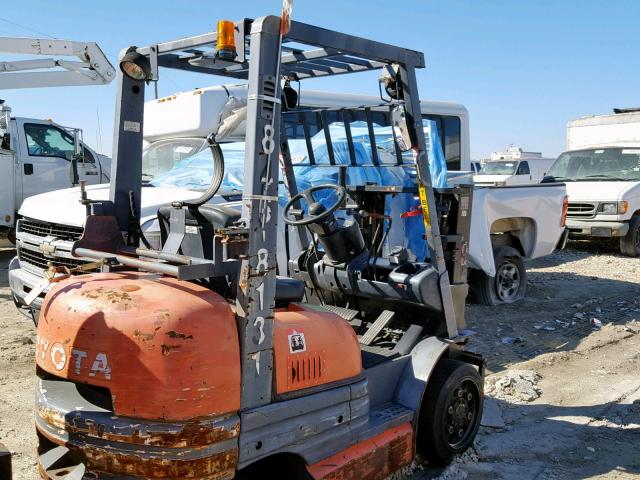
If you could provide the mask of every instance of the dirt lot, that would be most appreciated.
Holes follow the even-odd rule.
[[[492,479],[541,480],[587,478],[623,479],[640,477],[640,276],[640,259],[621,258],[610,250],[599,255],[593,247],[573,243],[568,250],[529,264],[529,289],[526,299],[518,304],[494,308],[470,305],[467,314],[472,348],[484,354],[488,362],[489,374],[486,380],[487,398],[484,422],[474,448],[443,470],[415,467],[401,477],[407,480],[440,479]],[[1,251],[0,261],[0,438],[14,453],[14,479],[36,480],[34,431],[32,416],[34,377],[33,359],[35,334],[31,321],[14,310],[6,280],[6,265],[13,252]]]

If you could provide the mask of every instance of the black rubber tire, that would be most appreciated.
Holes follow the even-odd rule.
[[[629,231],[625,236],[620,238],[620,251],[622,255],[630,257],[636,257],[640,256],[640,215],[633,215],[629,222]]]
[[[483,379],[477,368],[469,364],[449,359],[444,359],[439,361],[428,383],[420,410],[417,437],[417,454],[421,460],[425,460],[434,465],[446,465],[452,460],[454,455],[462,453],[472,445],[479,428],[481,420],[484,396]],[[468,389],[474,390],[473,408],[469,408],[467,413],[472,413],[473,418],[466,421],[470,424],[464,428],[464,434],[459,442],[452,445],[447,438],[447,425],[452,423],[451,416],[448,410],[452,399],[456,399],[459,388],[464,385]]]
[[[494,261],[496,269],[496,277],[491,277],[481,270],[473,270],[470,276],[470,285],[473,297],[477,303],[492,306],[509,303],[513,303],[522,299],[526,295],[527,275],[526,269],[521,254],[515,248],[508,246],[502,246],[494,248]],[[516,269],[518,280],[518,287],[515,293],[511,296],[506,297],[498,292],[501,268],[507,268]]]

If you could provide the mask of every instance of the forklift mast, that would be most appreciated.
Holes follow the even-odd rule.
[[[253,20],[245,19],[234,24],[234,35],[238,47],[236,56],[228,61],[210,53],[217,40],[217,32],[141,48],[132,47],[121,52],[121,60],[133,51],[146,58],[149,70],[147,79],[135,80],[126,75],[119,75],[111,180],[110,200],[121,231],[132,233],[131,227],[139,219],[140,205],[144,96],[146,80],[159,80],[158,67],[247,79],[248,88],[245,164],[245,183],[243,195],[242,221],[248,232],[248,253],[242,261],[237,298],[237,314],[242,356],[242,408],[249,408],[269,403],[271,397],[273,361],[273,317],[276,271],[277,234],[278,166],[280,153],[281,77],[299,80],[378,69],[393,65],[397,70],[396,82],[405,108],[418,180],[430,257],[437,271],[448,337],[453,338],[458,335],[452,295],[444,257],[422,123],[415,69],[426,67],[422,53],[293,21],[287,35],[280,36],[281,19],[273,15]],[[306,50],[298,48],[297,44],[308,46]],[[287,47],[295,41],[296,47]]]

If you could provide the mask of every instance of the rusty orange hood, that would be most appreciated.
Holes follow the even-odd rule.
[[[224,414],[238,411],[240,404],[240,376],[239,345],[235,316],[229,304],[219,295],[196,284],[158,275],[133,272],[91,274],[69,278],[53,286],[44,301],[39,322],[36,354],[38,367],[51,375],[108,389],[111,394],[115,415],[148,419],[183,420],[207,415]]]

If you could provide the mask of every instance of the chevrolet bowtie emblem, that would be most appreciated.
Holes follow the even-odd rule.
[[[39,250],[46,256],[51,256],[55,255],[56,247],[47,242],[44,242],[39,245]]]

